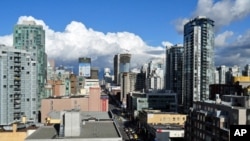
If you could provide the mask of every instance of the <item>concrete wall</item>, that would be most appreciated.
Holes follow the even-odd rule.
[[[45,121],[45,119],[48,115],[48,113],[54,110],[55,111],[59,111],[75,109],[80,109],[82,111],[89,111],[89,105],[88,107],[89,100],[88,102],[88,97],[83,97],[79,98],[63,98],[53,99],[55,98],[49,99],[44,99],[42,100],[41,115],[41,119],[43,124]]]
[[[75,112],[71,111],[72,112],[67,112],[66,111],[64,120],[65,122],[64,133],[65,137],[79,137],[80,135],[81,130],[80,127],[80,114],[79,112]]]
[[[72,98],[74,97],[68,98],[70,97],[64,98],[55,98],[43,99],[41,103],[41,119],[42,123],[45,123],[45,119],[48,115],[49,112],[54,111],[61,111],[65,110],[78,109],[81,111],[103,111],[103,109],[107,109],[105,110],[108,111],[108,100],[105,100],[105,104],[102,103],[104,102],[100,99],[101,89],[100,87],[90,87],[90,91],[89,96],[83,97],[78,97]],[[107,107],[102,107],[102,106],[106,106]]]
[[[90,87],[89,102],[89,111],[101,111],[100,105],[101,105],[100,95],[101,93],[101,88],[99,87]]]

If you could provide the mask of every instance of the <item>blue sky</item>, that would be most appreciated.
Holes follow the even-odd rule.
[[[250,0],[61,0],[43,0],[39,1],[25,0],[2,0],[0,11],[0,43],[12,45],[12,31],[15,24],[20,23],[24,20],[35,20],[38,24],[42,24],[46,32],[46,51],[49,57],[67,62],[77,62],[77,58],[83,56],[91,57],[95,65],[102,65],[99,67],[112,67],[112,63],[114,54],[123,52],[125,50],[129,50],[133,54],[134,65],[138,65],[145,62],[150,58],[155,57],[164,57],[165,49],[165,45],[178,44],[182,44],[183,40],[182,32],[184,23],[198,15],[204,15],[214,20],[216,27],[216,36],[215,42],[216,46],[215,53],[215,61],[216,65],[229,65],[227,66],[238,65],[243,66],[249,63],[250,47],[250,23]]]

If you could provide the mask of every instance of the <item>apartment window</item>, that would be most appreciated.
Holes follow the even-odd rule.
[[[26,73],[26,74],[30,74],[28,70]]]
[[[2,86],[5,88],[8,86],[4,85]]]
[[[32,97],[32,101],[35,101],[37,99],[33,98]]]
[[[6,78],[6,75],[3,75],[3,78]]]
[[[27,98],[26,101],[29,102],[29,98]]]

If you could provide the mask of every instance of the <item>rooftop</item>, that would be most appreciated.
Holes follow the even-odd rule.
[[[27,139],[51,139],[56,138],[57,134],[57,133],[56,129],[52,126],[44,126],[39,128],[36,130],[36,131],[26,138]]]
[[[81,127],[80,136],[74,137],[61,137],[57,135],[57,132],[54,126],[47,126],[41,127],[32,134],[25,139],[27,140],[35,140],[39,139],[43,140],[56,139],[70,139],[70,140],[82,138],[82,139],[95,138],[121,138],[121,136],[113,121],[100,121],[96,122],[85,122]]]
[[[120,136],[115,126],[113,120],[112,122],[108,122],[104,121],[106,122],[86,122],[85,125],[82,126],[80,136],[82,138],[107,138],[120,137]]]

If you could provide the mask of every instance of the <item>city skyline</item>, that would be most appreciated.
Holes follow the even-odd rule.
[[[215,21],[215,65],[226,65],[231,66],[236,65],[243,66],[248,64],[250,52],[248,50],[250,43],[250,28],[246,25],[250,18],[250,14],[249,1],[239,0],[234,1],[230,0],[201,0],[188,2],[184,1],[161,1],[157,3],[152,1],[141,2],[127,1],[110,1],[106,2],[100,1],[68,1],[49,3],[46,1],[34,3],[30,1],[21,2],[12,0],[13,1],[4,1],[0,16],[2,19],[6,18],[4,13],[10,13],[7,20],[2,20],[0,28],[0,44],[13,45],[13,39],[12,34],[14,25],[25,20],[34,20],[38,24],[43,25],[46,33],[46,50],[48,57],[65,62],[77,62],[77,57],[90,57],[93,61],[93,66],[108,67],[112,68],[113,64],[113,57],[115,54],[129,51],[132,55],[132,67],[137,65],[141,66],[143,63],[147,63],[149,58],[158,56],[165,57],[165,45],[183,44],[183,36],[182,32],[184,23],[194,18],[199,15],[206,16]],[[13,6],[14,2],[19,8]]]

